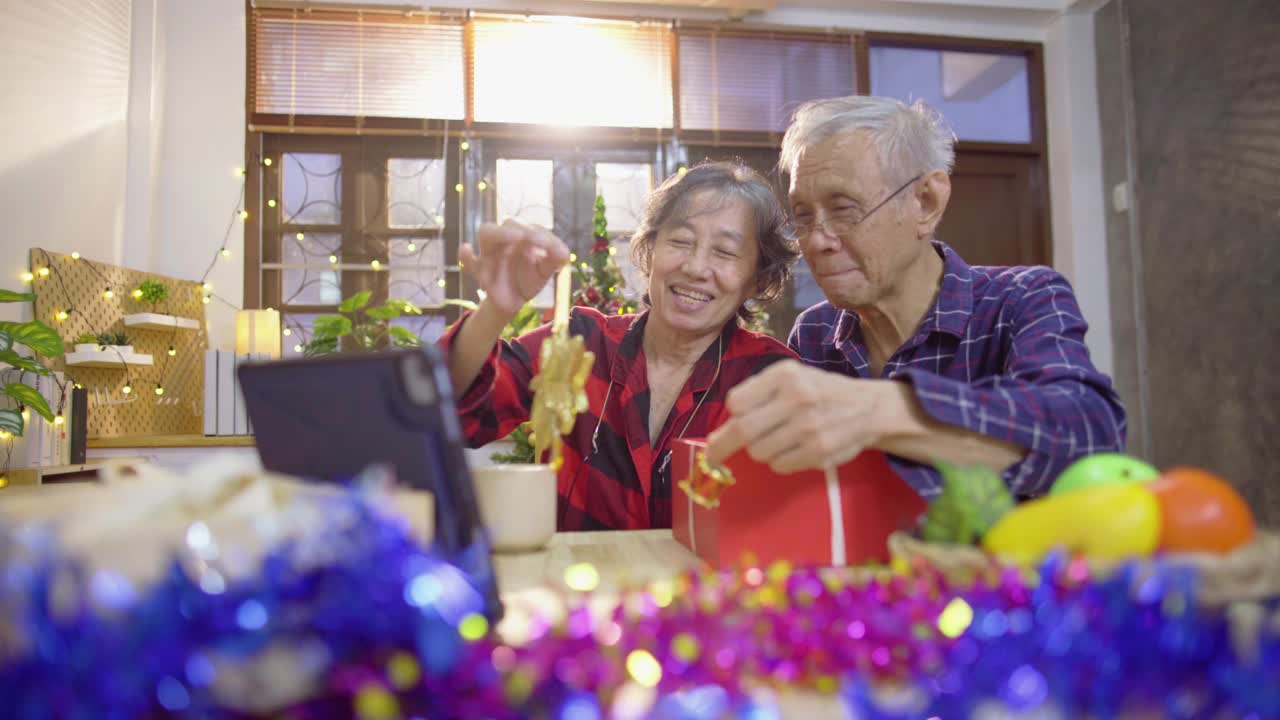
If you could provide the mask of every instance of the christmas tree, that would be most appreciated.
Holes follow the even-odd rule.
[[[598,194],[594,205],[593,228],[593,245],[589,258],[578,263],[574,269],[578,286],[573,299],[575,305],[592,307],[607,315],[622,314],[634,312],[635,304],[623,295],[622,291],[625,286],[625,280],[615,259],[616,249],[609,244],[604,197]]]

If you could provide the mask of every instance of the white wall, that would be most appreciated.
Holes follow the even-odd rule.
[[[160,0],[159,37],[162,118],[158,124],[159,154],[155,201],[154,271],[185,279],[198,280],[215,261],[209,280],[218,299],[205,306],[211,347],[233,348],[235,309],[243,300],[243,227],[237,215],[243,178],[235,172],[244,164],[246,41],[245,3],[241,0]],[[224,242],[233,255],[226,259],[217,254]]]
[[[131,74],[128,117],[128,160],[126,182],[126,200],[123,245],[123,255],[133,267],[150,270],[155,268],[157,211],[156,192],[159,173],[160,147],[159,129],[163,120],[163,28],[159,19],[164,0],[133,0],[131,19]]]
[[[1093,12],[1074,12],[1061,15],[1049,26],[1045,40],[1046,88],[1049,146],[1051,211],[1055,267],[1071,281],[1090,328],[1086,338],[1095,365],[1109,375],[1114,367],[1109,293],[1100,128],[1099,121]]]
[[[130,50],[130,0],[47,0],[40,2],[5,0],[0,6],[0,218],[0,287],[19,290],[28,262],[28,248],[35,247],[66,253],[79,250],[85,257],[115,264],[121,260],[124,217]],[[15,319],[30,315],[30,305],[0,305],[0,318]]]

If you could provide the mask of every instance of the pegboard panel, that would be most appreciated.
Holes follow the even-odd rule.
[[[197,283],[32,248],[29,255],[36,318],[58,330],[67,352],[72,352],[80,334],[126,333],[135,353],[152,355],[152,366],[128,365],[109,368],[66,367],[62,357],[47,363],[87,389],[89,402],[88,433],[89,438],[141,435],[202,434],[204,353],[208,343],[202,287]],[[124,326],[125,315],[152,312],[197,320],[199,329],[147,329]],[[149,278],[169,287],[169,299],[154,306],[133,297],[132,291]],[[164,387],[164,395],[155,394],[156,386]],[[132,387],[131,393],[123,393],[126,383]],[[67,319],[59,319],[59,312],[67,312]],[[109,288],[113,297],[104,297]],[[175,355],[167,353],[172,345]]]

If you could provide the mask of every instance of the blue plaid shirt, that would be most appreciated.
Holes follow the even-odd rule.
[[[933,242],[945,265],[941,288],[915,335],[894,353],[884,367],[882,377],[910,383],[923,410],[939,423],[961,427],[1029,449],[1024,458],[1006,470],[1004,478],[1016,496],[1042,495],[1065,466],[1086,454],[1123,449],[1126,425],[1124,410],[1109,378],[1092,365],[1084,340],[1087,326],[1068,281],[1051,268],[970,266],[946,244]],[[858,315],[823,302],[800,314],[789,338],[789,345],[807,364],[855,377],[871,377]],[[895,470],[925,497],[940,491],[939,474],[930,466],[889,455]]]

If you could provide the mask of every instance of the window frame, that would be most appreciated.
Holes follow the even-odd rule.
[[[497,195],[470,191],[481,178],[492,178],[496,157],[543,159],[571,151],[600,154],[612,151],[632,162],[636,152],[653,152],[656,183],[678,168],[692,147],[722,149],[724,155],[780,150],[781,133],[769,131],[712,131],[681,128],[679,53],[681,31],[708,31],[738,35],[826,38],[846,36],[853,47],[855,94],[867,94],[870,89],[870,47],[875,46],[1013,54],[1026,57],[1032,138],[1030,143],[957,141],[956,155],[987,153],[1012,154],[1030,158],[1032,194],[1042,221],[1037,229],[1039,255],[1047,263],[1052,257],[1043,45],[1039,43],[904,33],[690,21],[673,22],[671,46],[673,129],[617,127],[557,128],[535,125],[472,122],[474,34],[466,12],[456,13],[464,27],[465,122],[431,119],[264,115],[255,112],[253,89],[253,0],[246,0],[250,37],[246,100],[246,198],[244,291],[245,307],[264,307],[270,299],[263,286],[262,243],[267,236],[260,214],[265,206],[260,163],[265,147],[284,134],[295,139],[318,135],[308,142],[333,148],[345,138],[372,136],[445,143],[450,149],[446,154],[446,187],[462,181],[469,190],[460,196],[446,190],[446,217],[462,220],[446,224],[446,298],[474,298],[456,267],[458,244],[472,238],[480,223],[494,218]],[[775,317],[794,315],[792,286],[778,303],[788,303],[785,309],[773,306]],[[582,14],[590,19],[634,20],[607,14]],[[464,139],[472,143],[473,153],[467,158],[457,146]],[[445,314],[451,320],[458,314],[452,307]],[[270,1],[258,0],[257,5],[272,8]],[[387,11],[373,6],[363,12]],[[778,182],[786,183],[785,175],[777,175]]]
[[[974,52],[1023,56],[1026,60],[1031,137],[1028,143],[958,140],[955,145],[956,157],[986,154],[1007,154],[1026,157],[1031,163],[1029,178],[1035,213],[1043,220],[1036,227],[1036,256],[1046,265],[1053,260],[1053,244],[1051,222],[1051,202],[1049,190],[1049,162],[1044,60],[1044,47],[1042,43],[1019,41],[905,33],[867,32],[860,47],[857,65],[859,73],[859,94],[870,93],[870,47],[878,46],[947,51]]]
[[[362,290],[371,291],[370,305],[382,304],[389,298],[390,258],[370,245],[393,237],[417,237],[444,241],[444,297],[458,298],[463,290],[457,252],[464,231],[455,219],[460,216],[460,196],[452,187],[459,182],[461,161],[457,140],[442,135],[434,138],[369,136],[251,133],[251,156],[257,160],[248,166],[246,201],[244,291],[245,307],[272,307],[284,314],[336,313],[337,304],[286,303],[283,295],[283,256],[280,238],[295,232],[339,232],[342,299]],[[281,205],[262,214],[266,199],[278,197],[283,153],[316,152],[342,155],[341,220],[336,226],[284,223]],[[385,163],[391,158],[441,159],[445,161],[444,226],[440,229],[393,228],[389,224],[388,211],[382,209],[390,195]],[[452,306],[424,307],[424,315],[442,315],[448,323],[456,319],[460,310]],[[369,263],[376,258],[385,265],[375,272]],[[264,166],[263,158],[273,158],[272,167]]]

